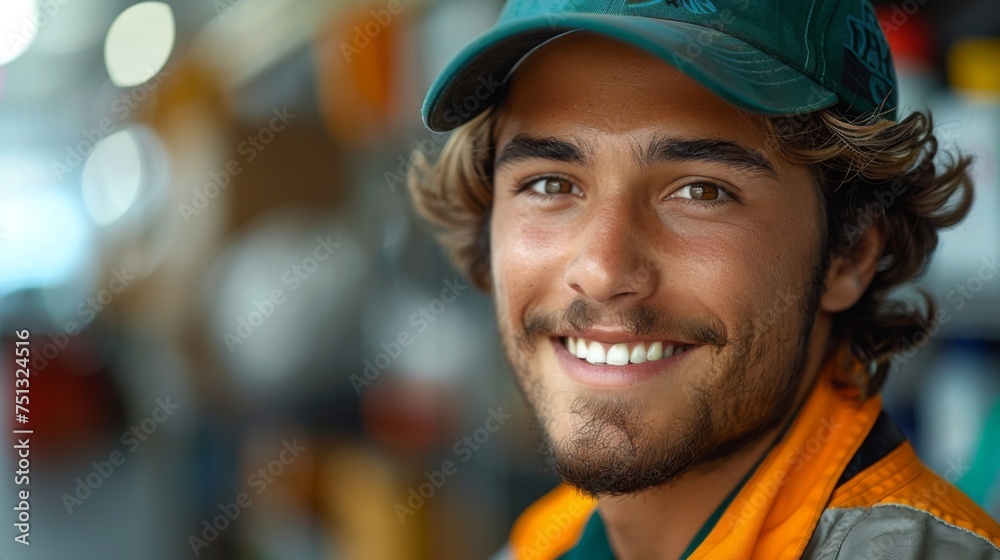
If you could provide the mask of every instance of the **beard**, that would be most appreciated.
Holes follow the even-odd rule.
[[[559,316],[535,311],[526,314],[522,333],[514,333],[501,321],[500,328],[507,358],[519,387],[531,407],[541,438],[541,457],[547,468],[567,483],[594,497],[632,494],[671,483],[696,467],[708,467],[754,444],[792,414],[803,379],[809,344],[822,292],[827,260],[819,257],[797,293],[801,294],[769,323],[753,320],[768,308],[747,310],[737,329],[739,336],[730,336],[720,321],[672,317],[644,304],[616,311],[613,315],[622,328],[637,335],[670,334],[698,344],[697,350],[711,354],[709,371],[698,372],[685,389],[656,386],[629,394],[597,394],[588,392],[570,397],[547,388],[540,373],[532,370],[528,359],[537,349],[536,341],[570,329],[586,329],[602,317],[602,310],[588,300],[578,298]],[[671,397],[686,396],[688,407],[683,411],[664,411],[658,397]]]

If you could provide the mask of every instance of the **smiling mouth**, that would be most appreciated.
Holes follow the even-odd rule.
[[[569,353],[583,361],[597,365],[622,366],[652,362],[676,356],[692,349],[695,345],[669,341],[643,341],[627,343],[606,344],[579,337],[559,337],[559,341]]]

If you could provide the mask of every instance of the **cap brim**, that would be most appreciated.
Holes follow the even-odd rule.
[[[731,103],[755,113],[774,116],[802,114],[837,105],[837,95],[804,74],[749,43],[713,29],[683,22],[640,17],[591,14],[555,14],[524,18],[496,26],[463,48],[445,67],[431,86],[422,106],[423,123],[432,131],[445,132],[464,124],[494,104],[511,72],[527,54],[550,39],[571,31],[586,31],[616,39],[647,52],[676,67]]]

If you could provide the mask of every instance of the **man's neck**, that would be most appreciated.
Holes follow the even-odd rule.
[[[644,559],[657,560],[677,560],[716,509],[768,451],[784,424],[770,430],[756,442],[710,467],[690,471],[675,483],[637,494],[621,497],[603,497],[599,499],[598,508],[616,559],[622,560]]]

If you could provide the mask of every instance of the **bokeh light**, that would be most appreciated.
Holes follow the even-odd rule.
[[[93,221],[99,225],[108,225],[119,219],[131,206],[142,184],[143,174],[142,155],[136,137],[131,131],[126,130],[111,134],[97,144],[84,166],[82,182],[82,194],[85,208]]]
[[[5,0],[0,6],[0,38],[0,65],[7,64],[22,55],[33,42],[38,32],[38,27],[41,22],[36,0]]]
[[[173,49],[175,38],[175,24],[172,10],[167,4],[160,2],[143,2],[132,6],[121,13],[112,24],[106,37],[104,54],[106,67],[112,83],[120,87],[132,87],[147,81],[163,68]]]
[[[0,262],[4,263],[0,268],[0,297],[17,290],[39,286],[48,286],[64,282],[73,275],[90,255],[91,239],[87,220],[78,202],[68,192],[39,185],[35,189],[0,190],[3,202],[0,206]],[[8,172],[17,168],[8,161],[0,161],[0,166]]]

